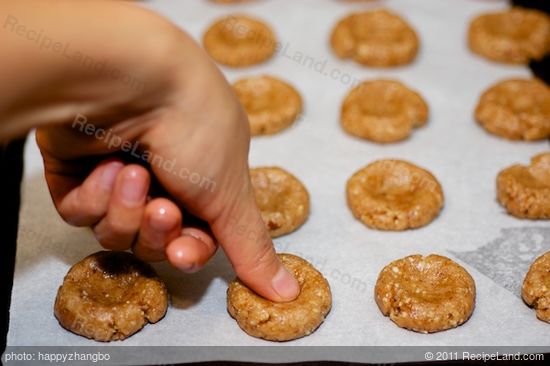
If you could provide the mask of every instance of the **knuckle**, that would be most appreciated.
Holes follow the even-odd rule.
[[[87,226],[99,220],[105,213],[98,204],[90,205],[87,200],[83,202],[72,202],[68,204],[61,204],[57,206],[57,210],[62,219],[69,224],[75,226]]]
[[[122,220],[115,219],[111,218],[107,218],[107,224],[106,229],[114,236],[118,236],[123,237],[132,236],[137,234],[137,230],[133,227]]]
[[[90,199],[85,200],[75,207],[75,210],[79,212],[82,216],[89,217],[92,219],[99,218],[106,214],[106,210],[98,200]]]
[[[96,231],[94,231],[95,237],[96,239],[99,243],[104,249],[112,250],[117,249],[117,242],[112,240],[113,239],[109,237],[104,235],[103,234]]]
[[[94,233],[97,240],[104,248],[113,250],[130,248],[137,233],[135,231],[110,220],[107,220],[102,222],[94,228]]]
[[[135,254],[137,258],[147,262],[158,262],[164,260],[165,258],[164,250],[159,249],[152,246],[145,242],[140,239],[136,245],[132,249],[133,253]]]

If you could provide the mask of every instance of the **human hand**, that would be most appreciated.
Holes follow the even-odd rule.
[[[37,131],[37,141],[43,155],[47,182],[57,210],[66,221],[77,226],[90,226],[101,244],[106,248],[116,250],[132,249],[138,257],[150,261],[167,260],[175,267],[186,272],[193,272],[203,267],[216,251],[217,241],[221,244],[240,279],[262,296],[275,301],[290,301],[299,293],[298,283],[284,268],[278,259],[256,204],[250,182],[248,163],[249,131],[246,117],[230,87],[218,70],[188,36],[150,13],[128,7],[124,12],[136,11],[141,19],[126,25],[157,35],[152,51],[143,44],[137,67],[136,60],[121,60],[119,69],[137,69],[147,85],[137,90],[128,90],[127,86],[113,86],[113,80],[93,80],[93,85],[75,82],[73,93],[93,96],[85,101],[82,115],[70,103],[64,101],[65,110],[77,111],[69,120],[41,127]],[[148,198],[152,180],[159,182],[165,196]],[[204,221],[208,227],[189,225],[184,211]],[[149,164],[131,164],[125,159],[129,154],[141,161]],[[120,30],[125,18],[119,16],[116,23]],[[133,150],[129,153],[121,154],[121,150]]]

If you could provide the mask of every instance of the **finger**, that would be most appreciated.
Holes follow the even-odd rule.
[[[106,249],[115,250],[126,250],[130,248],[139,230],[144,212],[150,181],[150,176],[148,171],[144,168],[138,165],[129,165],[122,169],[117,177],[111,197],[107,214],[95,227],[94,231],[98,240]]]
[[[174,203],[167,199],[161,198],[157,198],[148,203],[145,209],[137,243],[133,248],[134,254],[141,259],[150,262],[155,262],[165,260],[165,251],[168,244],[180,236],[182,228],[182,217],[181,210]]]
[[[242,192],[240,197],[235,197],[233,205],[229,206],[211,225],[213,231],[232,264],[239,278],[248,286],[262,296],[273,301],[291,301],[297,297],[300,290],[296,280],[282,265],[274,250],[273,244],[257,207],[251,188]]]
[[[70,224],[76,226],[90,226],[96,223],[106,215],[108,209],[111,196],[117,176],[124,166],[122,162],[118,160],[111,159],[102,162],[96,167],[82,183],[71,190],[60,198],[56,203],[57,210],[64,220]],[[51,183],[56,187],[61,186],[55,181],[66,180],[63,176],[58,175],[50,178]]]
[[[203,268],[206,263],[213,257],[217,249],[216,243],[211,234],[204,230],[196,228],[186,228],[182,230],[182,236],[170,243],[166,249],[166,256],[171,265],[183,272],[193,273]]]

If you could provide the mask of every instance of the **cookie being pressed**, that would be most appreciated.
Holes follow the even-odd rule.
[[[295,88],[283,81],[270,76],[260,76],[247,78],[240,80],[233,84],[234,89],[248,116],[252,136],[261,135],[266,135],[278,133],[293,124],[302,111],[302,98]]]
[[[509,79],[497,83],[484,92],[481,97],[475,112],[476,120],[490,133],[512,140],[538,140],[550,138],[550,88],[543,82],[536,79]]]
[[[418,228],[427,225],[438,216],[444,204],[444,195],[440,184],[430,172],[411,163],[399,160],[379,160],[358,171],[348,180],[346,193],[348,204],[354,216],[372,229],[396,231]]]
[[[251,169],[250,174],[257,204],[261,212],[262,217],[271,236],[274,238],[294,231],[302,225],[307,219],[309,212],[309,194],[305,187],[295,176],[281,168],[275,167],[262,167],[260,168]]]
[[[275,303],[261,297],[244,285],[240,280],[236,279],[230,283],[227,293],[227,305],[229,313],[246,333],[254,337],[261,338],[272,341],[287,341],[310,335],[320,326],[331,309],[332,299],[329,283],[311,264],[299,257],[289,254],[278,254],[284,267],[294,275],[299,284],[300,293],[296,299],[290,302],[282,303]]]
[[[550,323],[550,252],[547,252],[536,259],[531,266],[524,280],[522,291],[522,298],[527,304],[535,309],[537,318],[543,321]]]
[[[476,291],[474,280],[465,269],[450,259],[442,256],[432,254],[427,256],[413,255],[391,262],[380,273],[375,288],[375,300],[382,313],[400,327],[423,333],[431,333],[454,328],[466,322],[473,312],[475,303]]]
[[[276,50],[277,40],[272,30],[266,24],[259,20],[243,15],[234,15],[218,20],[208,29],[203,38],[204,47],[214,60],[222,64],[233,67],[243,67],[258,64],[266,61],[272,57]]]
[[[550,17],[541,11],[521,8],[512,8],[508,10],[483,14],[473,19],[469,27],[468,38],[469,47],[473,52],[493,61],[515,64],[527,64],[531,60],[541,60],[550,50]]]
[[[533,158],[529,166],[514,165],[500,172],[497,178],[497,195],[499,203],[512,215],[519,218],[532,219],[550,219],[550,152],[539,154]]]
[[[99,341],[105,342],[126,339],[140,330],[148,323],[155,323],[162,319],[166,313],[169,301],[167,289],[162,281],[158,277],[151,266],[137,259],[134,255],[124,252],[110,252],[102,251],[89,256],[76,264],[70,269],[57,293],[54,309],[54,313],[59,322],[65,329],[82,336]]]
[[[338,57],[344,59],[352,59],[359,63],[367,66],[384,67],[403,65],[412,62],[418,53],[419,41],[416,33],[407,22],[397,15],[385,9],[353,13],[347,16],[338,22],[331,35],[331,45],[333,50]]]
[[[343,102],[341,113],[341,123],[344,130],[353,135],[362,138],[381,143],[387,143],[400,141],[409,137],[413,129],[422,126],[427,122],[429,110],[427,105],[422,96],[399,82],[391,80],[374,80],[363,82],[352,90]]]

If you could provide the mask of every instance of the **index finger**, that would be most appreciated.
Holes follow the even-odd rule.
[[[300,291],[299,286],[294,276],[285,269],[277,256],[271,239],[263,221],[251,189],[246,189],[233,199],[232,203],[226,207],[221,215],[217,219],[210,223],[212,230],[228,257],[241,281],[261,296],[273,301],[282,302],[290,301],[296,298]]]

